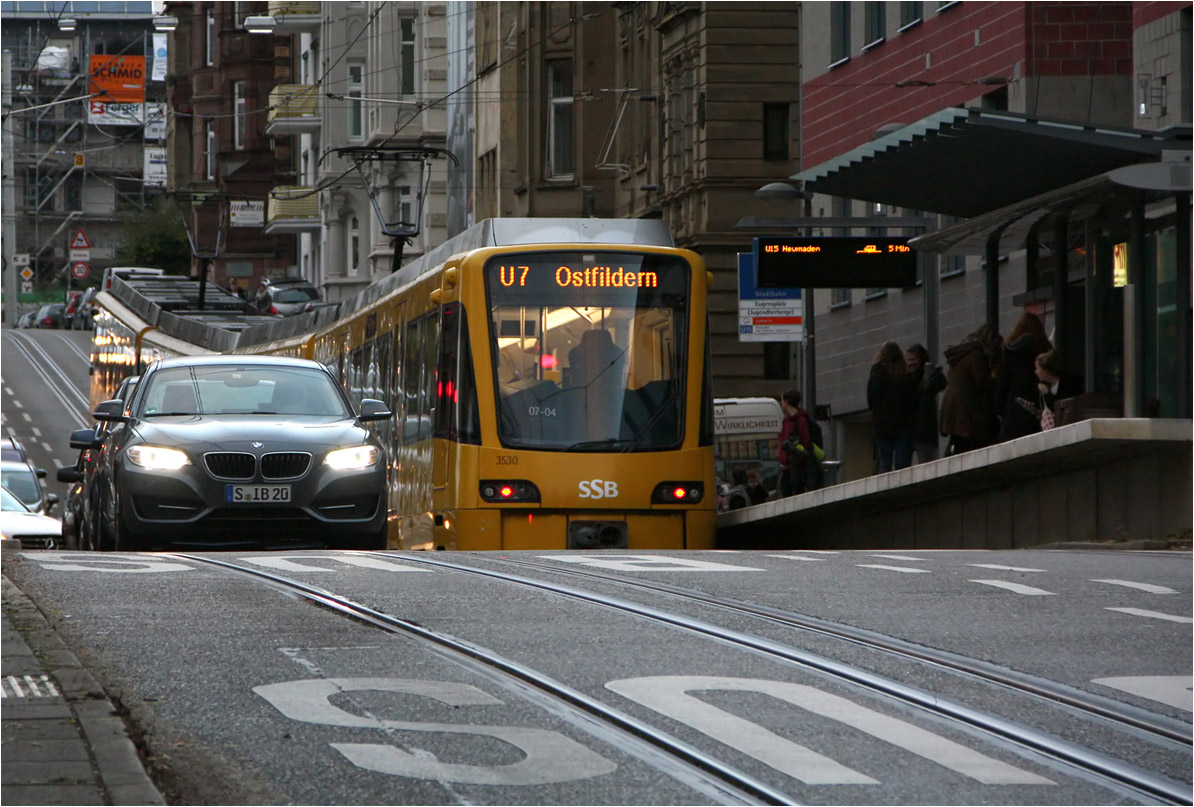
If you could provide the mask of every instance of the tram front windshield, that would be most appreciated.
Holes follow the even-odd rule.
[[[578,451],[641,451],[677,448],[682,440],[690,265],[674,255],[610,252],[531,252],[491,258],[484,272],[490,312],[500,435],[503,446]]]

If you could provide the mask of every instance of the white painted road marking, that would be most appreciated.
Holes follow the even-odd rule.
[[[1035,573],[1044,572],[1047,570],[1033,568],[1029,568],[1009,566],[994,564],[966,564],[973,567],[1004,571],[1028,572]]]
[[[758,568],[723,564],[710,561],[646,555],[551,555],[539,557],[549,560],[620,571],[764,571]]]
[[[361,715],[336,705],[340,703],[357,708],[352,694],[360,691],[387,692],[430,699],[455,710],[469,706],[502,706],[503,702],[472,686],[464,683],[385,678],[352,677],[290,681],[254,687],[255,692],[288,718],[306,723],[381,730],[387,734],[396,731],[444,733],[487,737],[518,749],[521,759],[510,764],[474,765],[438,761],[432,754],[406,751],[389,744],[361,743],[330,743],[331,747],[360,768],[386,774],[443,782],[489,785],[534,785],[564,782],[608,774],[619,766],[559,732],[529,727],[412,722],[377,718],[364,708]]]
[[[912,557],[903,555],[889,554],[872,554],[871,557],[914,562],[924,562],[923,558]]]
[[[334,555],[292,555],[284,558],[278,557],[243,557],[238,560],[281,571],[300,572],[331,572],[344,570],[306,563],[298,563],[297,560],[310,561],[320,561],[328,565],[344,564],[364,568],[396,572],[429,572],[429,569],[417,568],[389,562],[372,556],[349,554],[338,554]]]
[[[1135,676],[1094,679],[1092,683],[1106,686],[1187,711],[1194,711],[1192,704],[1194,696],[1194,676]]]
[[[1176,590],[1167,587],[1156,585],[1116,579],[1097,579],[1092,582],[1121,586],[1157,594],[1177,594]]]
[[[154,573],[180,571],[194,571],[193,567],[181,563],[151,559],[151,556],[132,556],[106,555],[100,558],[90,554],[78,556],[76,555],[52,556],[41,553],[29,553],[21,552],[23,558],[37,562],[43,569],[58,571],[78,571],[112,573]]]
[[[689,693],[697,691],[740,691],[761,693],[852,728],[985,784],[1054,784],[1050,780],[992,758],[899,719],[879,713],[847,699],[809,686],[779,681],[713,676],[661,676],[611,681],[606,688],[691,727],[806,784],[879,784],[875,780],[742,718],[714,706]]]
[[[924,569],[894,566],[878,564],[855,564],[861,568],[870,568],[883,570],[887,570],[905,573],[930,573],[930,570]]]
[[[826,558],[816,558],[797,555],[792,555],[770,554],[769,557],[772,557],[790,560],[817,562],[824,562]]]
[[[1194,624],[1194,618],[1141,609],[1126,607],[1109,607],[1104,610],[1121,612],[1127,614],[1157,619],[1186,624]]]
[[[1007,581],[997,580],[970,580],[973,582],[1004,589],[1020,594],[1034,596],[1038,596],[1053,595],[1053,593],[1042,589]]]

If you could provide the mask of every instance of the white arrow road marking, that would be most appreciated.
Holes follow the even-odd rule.
[[[329,565],[344,564],[364,568],[397,572],[426,572],[431,570],[411,567],[386,561],[375,557],[362,555],[338,554],[334,555],[292,555],[285,558],[261,557],[242,557],[240,560],[257,565],[282,571],[301,572],[329,572],[337,570],[325,566],[295,562],[300,560],[307,561],[318,561]]]
[[[1092,683],[1110,687],[1187,711],[1194,711],[1192,707],[1192,692],[1194,692],[1194,676],[1137,676],[1094,679]]]
[[[971,580],[971,582],[987,585],[1008,590],[1019,594],[1035,596],[1053,595],[1053,593],[1042,589],[1007,581],[997,580]]]
[[[1141,609],[1126,607],[1109,607],[1104,610],[1115,611],[1133,615],[1186,624],[1194,624],[1194,618]]]
[[[1092,582],[1121,586],[1157,594],[1175,594],[1177,590],[1162,586],[1138,582],[1115,579],[1097,579]]]
[[[539,557],[549,560],[620,571],[764,571],[753,567],[737,566],[713,562],[662,556],[639,555],[551,555]]]

